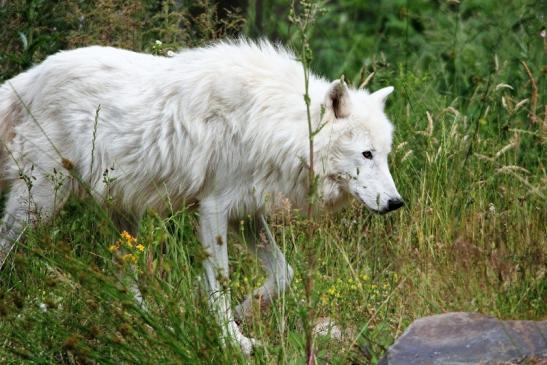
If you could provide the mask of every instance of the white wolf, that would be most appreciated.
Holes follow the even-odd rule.
[[[209,254],[203,263],[208,290],[225,336],[235,339],[245,352],[251,352],[254,340],[243,335],[234,319],[229,294],[219,282],[228,278],[227,229],[243,217],[252,216],[259,226],[261,214],[266,214],[268,197],[284,196],[296,207],[306,209],[308,193],[309,148],[307,114],[304,99],[304,74],[302,66],[291,52],[265,41],[257,43],[239,40],[183,51],[170,58],[96,46],[62,52],[49,57],[42,63],[4,83],[0,88],[1,181],[9,188],[0,235],[0,266],[26,225],[35,221],[36,215],[48,218],[62,205],[71,191],[82,191],[83,182],[98,200],[109,195],[126,214],[137,219],[149,209],[164,215],[186,203],[198,207],[200,241]],[[314,138],[315,172],[319,178],[320,206],[333,209],[354,197],[376,212],[386,212],[399,208],[403,203],[388,169],[393,127],[384,113],[385,99],[394,89],[387,87],[373,93],[350,88],[341,80],[330,82],[311,74],[309,84],[313,130],[321,128]],[[260,258],[269,277],[265,283],[236,308],[236,314],[245,315],[255,297],[267,303],[290,284],[292,271],[281,251],[273,242],[263,246],[254,235],[245,240]],[[63,183],[52,183],[53,170],[69,176]],[[116,178],[107,183],[102,174],[107,170]],[[32,177],[31,192],[29,187],[21,177]]]

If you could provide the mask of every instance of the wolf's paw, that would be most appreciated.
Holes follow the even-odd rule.
[[[242,334],[238,326],[232,321],[230,328],[231,336],[235,343],[237,343],[241,349],[246,355],[250,355],[253,351],[256,346],[260,346],[261,344],[260,342],[252,338],[247,337]]]
[[[247,355],[251,355],[253,351],[253,349],[257,347],[262,345],[261,342],[253,338],[249,338],[242,335],[239,339],[237,339],[239,345],[243,352]]]

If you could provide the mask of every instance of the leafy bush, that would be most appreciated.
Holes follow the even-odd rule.
[[[162,41],[165,51],[199,45],[205,42],[237,33],[245,21],[236,10],[226,12],[225,18],[219,19],[217,5],[206,0],[187,3],[171,0],[164,1],[142,0],[137,1],[115,0],[69,1],[15,0],[0,6],[0,23],[5,25],[0,30],[0,43],[4,46],[0,50],[0,61],[2,65],[0,80],[6,79],[41,61],[48,55],[60,50],[98,44],[150,52],[156,40]]]

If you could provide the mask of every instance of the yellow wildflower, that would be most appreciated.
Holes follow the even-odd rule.
[[[133,247],[137,242],[136,238],[131,235],[131,234],[124,230],[125,231],[122,231],[120,235],[125,244],[129,247]]]
[[[124,240],[129,242],[133,240],[133,237],[128,232],[124,230],[125,231],[122,231],[120,235]]]
[[[327,297],[323,294],[320,297],[320,299],[323,305],[325,305],[329,302]]]
[[[113,244],[109,246],[108,250],[112,253],[118,250],[119,248],[120,247],[116,244]]]
[[[137,246],[136,244],[136,249],[142,252],[143,252],[145,247],[143,246],[145,245],[139,244]]]
[[[135,255],[131,254],[126,254],[121,257],[122,261],[132,263],[136,263],[137,259],[137,257]]]

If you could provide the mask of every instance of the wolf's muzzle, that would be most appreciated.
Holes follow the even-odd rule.
[[[389,199],[388,202],[388,206],[385,212],[388,212],[396,210],[403,206],[404,206],[404,202],[402,199],[398,198],[394,199]]]

